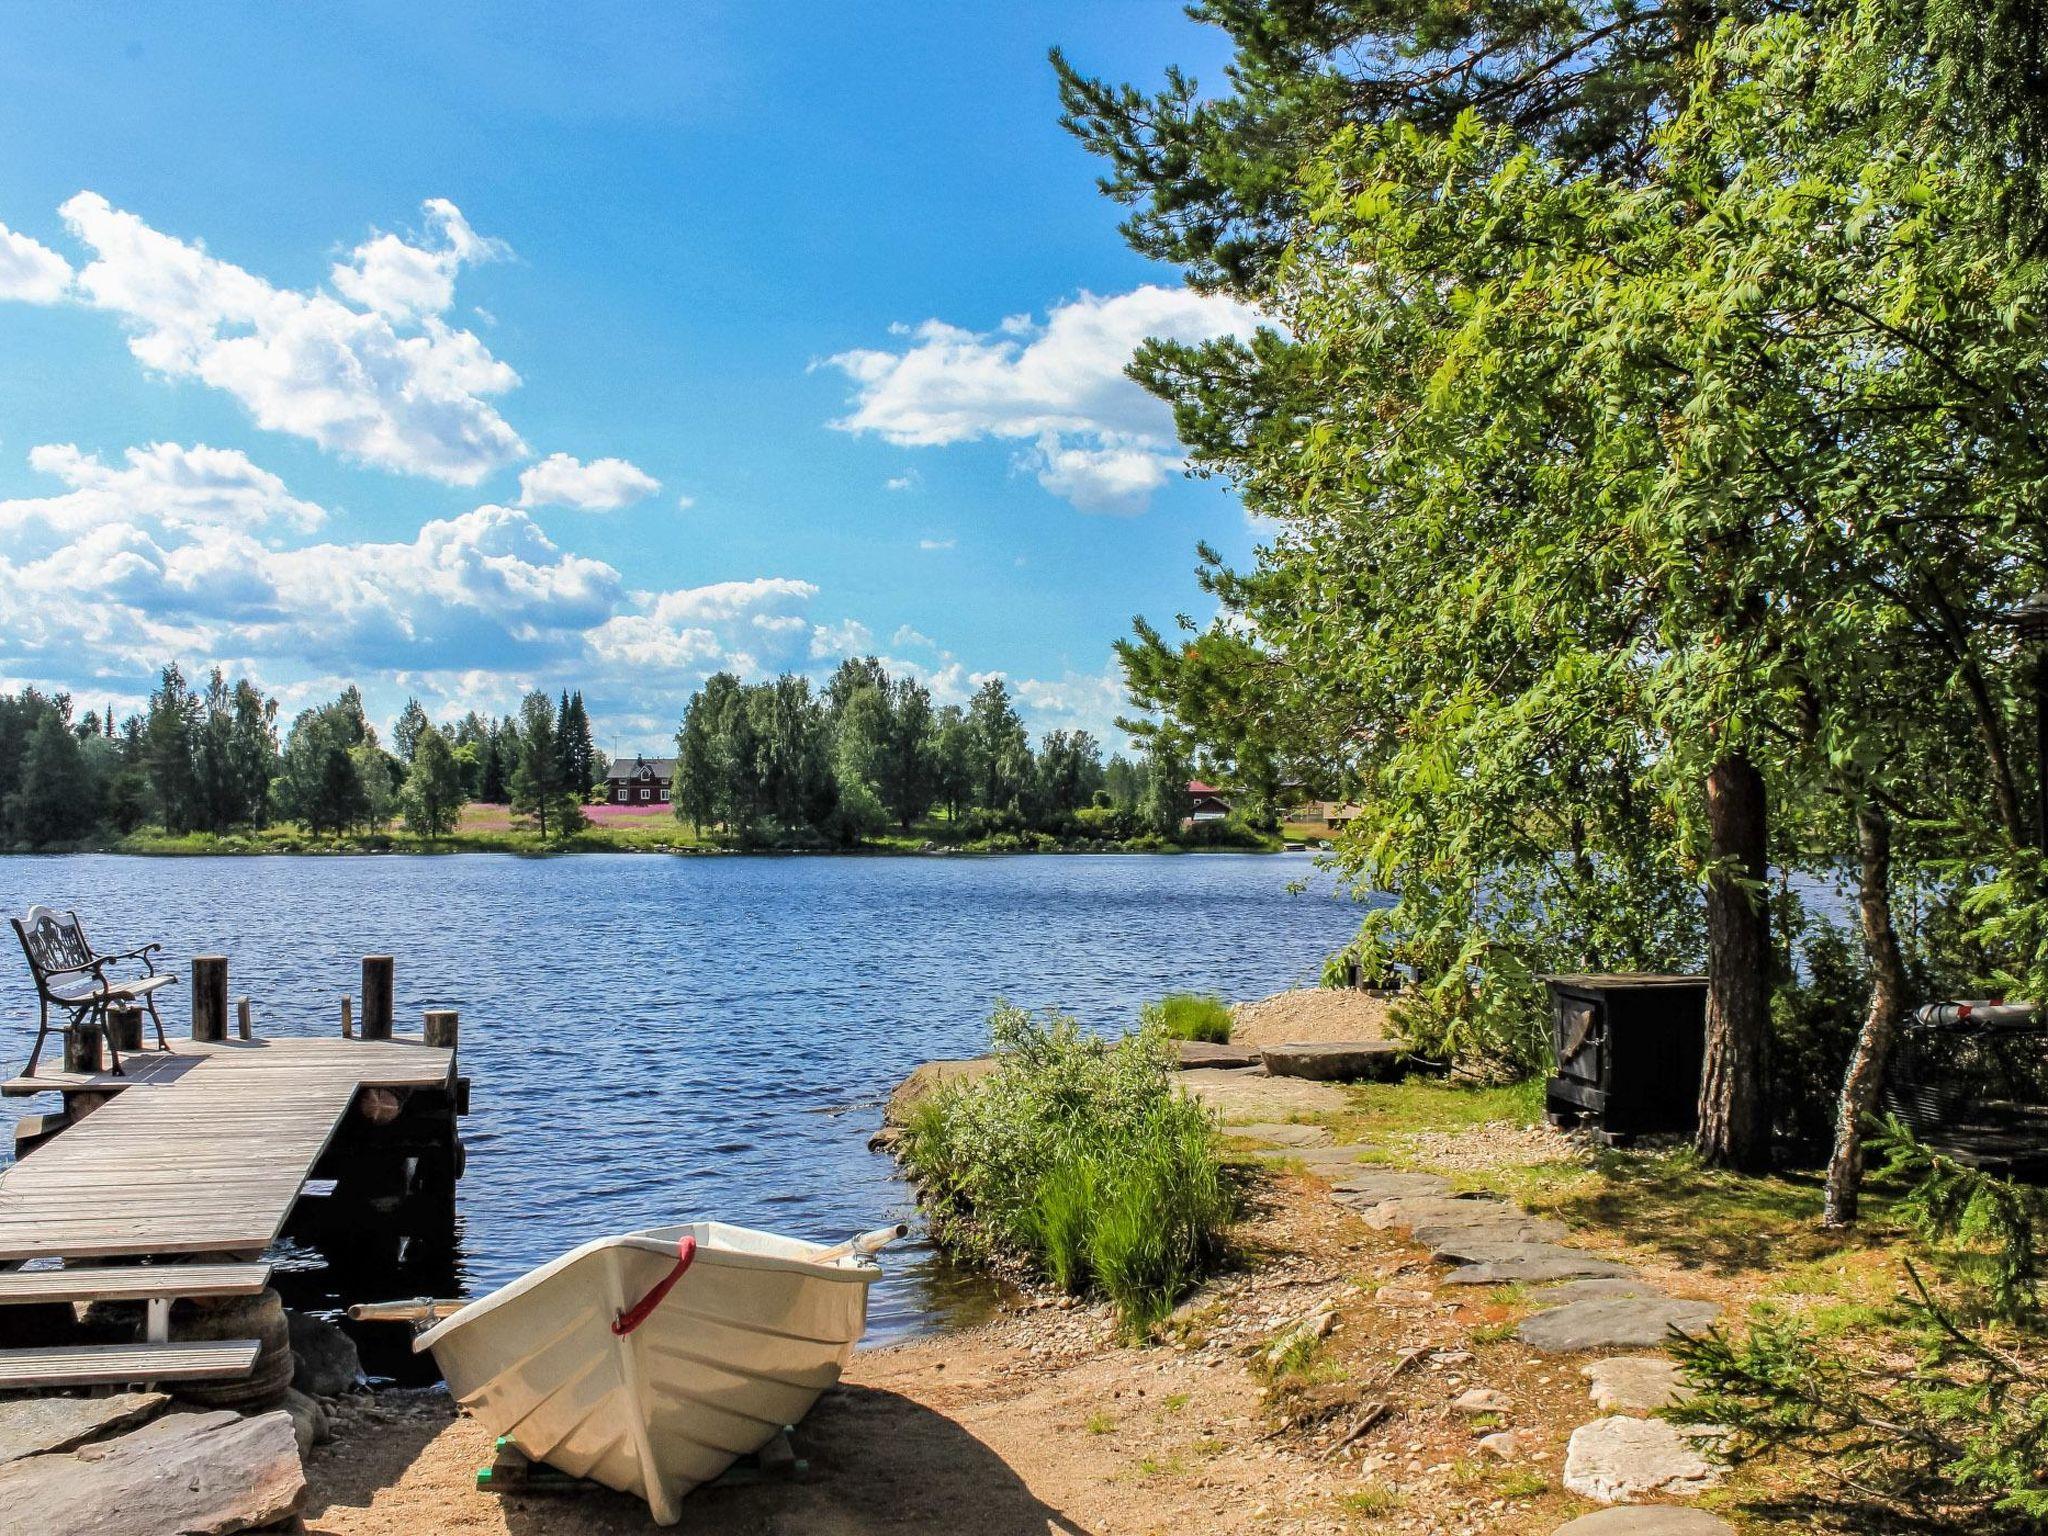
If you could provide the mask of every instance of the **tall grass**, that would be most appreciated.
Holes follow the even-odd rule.
[[[1085,1034],[1071,1018],[1037,1017],[999,1003],[989,1027],[1002,1064],[982,1079],[940,1090],[913,1111],[901,1149],[905,1164],[918,1183],[936,1241],[963,1257],[984,1262],[1021,1261],[1069,1294],[1101,1294],[1113,1302],[1126,1337],[1140,1336],[1214,1265],[1235,1209],[1235,1193],[1220,1165],[1214,1122],[1198,1104],[1176,1093],[1166,1039],[1156,1022],[1113,1044]]]
[[[1229,1041],[1233,1022],[1232,1010],[1215,995],[1174,993],[1146,1005],[1141,1013],[1141,1020],[1148,1025],[1157,1026],[1168,1038],[1223,1045]]]

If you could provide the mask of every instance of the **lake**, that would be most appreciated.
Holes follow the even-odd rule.
[[[865,1150],[887,1092],[921,1060],[979,1053],[992,1000],[1061,1009],[1104,1031],[1127,1027],[1143,1002],[1168,990],[1212,991],[1237,1001],[1316,982],[1323,956],[1350,938],[1362,913],[1306,855],[907,857],[673,857],[633,855],[146,858],[89,855],[0,857],[0,908],[75,907],[103,948],[160,940],[179,975],[194,952],[230,956],[230,995],[254,998],[258,1034],[338,1033],[340,996],[358,992],[361,955],[394,954],[399,1029],[416,1033],[425,1007],[461,1010],[463,1071],[474,1081],[461,1189],[461,1282],[478,1294],[596,1234],[707,1217],[832,1240],[915,1212],[890,1159]],[[913,1333],[980,1292],[919,1244],[892,1250],[873,1298],[871,1340]],[[14,1071],[33,1040],[34,994],[18,953],[0,964]],[[184,988],[161,994],[168,1031],[190,1032]],[[54,1101],[4,1100],[0,1145],[11,1150],[13,1117]]]

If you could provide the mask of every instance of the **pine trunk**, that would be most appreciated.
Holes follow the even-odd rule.
[[[1863,1165],[1862,1123],[1876,1101],[1906,990],[1904,965],[1893,921],[1890,887],[1891,831],[1888,819],[1880,808],[1866,804],[1856,813],[1860,862],[1859,917],[1866,956],[1872,973],[1872,989],[1865,1016],[1842,1086],[1834,1151],[1828,1169],[1822,1219],[1823,1226],[1845,1226],[1856,1222]]]
[[[1770,944],[1768,912],[1761,889],[1767,862],[1767,805],[1763,777],[1746,755],[1738,752],[1722,757],[1709,771],[1706,792],[1711,871],[1706,893],[1709,986],[1706,1047],[1702,1073],[1696,1146],[1705,1163],[1748,1171],[1767,1169],[1771,1155],[1768,1077]]]

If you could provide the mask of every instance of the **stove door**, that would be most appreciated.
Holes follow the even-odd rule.
[[[1605,1008],[1595,1000],[1567,996],[1558,999],[1554,1021],[1554,1039],[1558,1074],[1604,1087],[1602,1052],[1604,1041]]]

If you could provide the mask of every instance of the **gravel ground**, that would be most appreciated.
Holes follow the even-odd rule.
[[[1361,992],[1318,988],[1290,990],[1258,1001],[1239,1004],[1234,1010],[1232,1043],[1256,1046],[1301,1042],[1374,1040],[1388,1038],[1387,1001]]]

